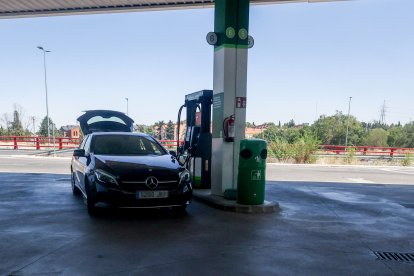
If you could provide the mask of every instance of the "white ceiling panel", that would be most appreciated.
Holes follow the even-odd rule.
[[[0,18],[21,17],[51,16],[62,15],[92,13],[100,13],[121,12],[145,10],[179,9],[192,8],[212,7],[215,0],[0,0]],[[334,0],[251,0],[252,4],[290,3],[295,2],[317,2],[336,1]]]

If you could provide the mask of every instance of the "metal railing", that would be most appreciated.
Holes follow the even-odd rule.
[[[164,139],[166,140],[159,140],[160,143],[166,148],[170,150],[175,150],[177,146],[177,141],[175,140],[170,140]],[[183,141],[179,142],[182,144],[185,142]]]
[[[12,149],[16,150],[21,149],[51,150],[55,149],[57,150],[72,149],[78,148],[81,141],[81,138],[56,137],[55,139],[42,136],[0,136],[0,149]],[[159,142],[168,149],[176,149],[176,140],[160,140]]]
[[[61,150],[78,148],[81,141],[80,138],[56,137],[55,139],[42,136],[0,136],[0,149],[12,149],[16,150],[20,149],[53,150],[51,149]],[[387,156],[391,157],[400,156],[404,156],[408,154],[414,154],[414,148],[388,147],[364,146],[352,146],[330,145],[320,145],[318,154],[333,155],[343,155],[348,154],[351,152],[358,156]],[[176,149],[176,140],[158,140],[162,145],[168,149]]]
[[[50,150],[55,149],[59,150],[76,148],[79,146],[80,140],[79,138],[57,137],[53,139],[52,137],[34,136],[0,136],[0,149],[15,149],[13,150],[23,149]]]
[[[321,153],[337,155],[353,153],[358,156],[387,156],[391,157],[400,156],[404,156],[408,154],[414,154],[414,148],[389,147],[365,146],[351,146],[329,145],[320,145]]]

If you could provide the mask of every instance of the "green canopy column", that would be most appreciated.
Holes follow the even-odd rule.
[[[217,35],[217,42],[214,47],[214,70],[213,93],[213,112],[212,171],[212,194],[221,195],[228,189],[236,189],[237,181],[239,154],[239,148],[240,140],[244,138],[245,133],[246,109],[247,66],[248,48],[249,0],[215,0],[215,27],[214,31]],[[223,121],[224,119],[234,114],[235,122],[235,135],[234,142],[224,142]]]

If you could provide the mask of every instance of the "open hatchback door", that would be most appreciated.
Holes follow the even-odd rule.
[[[107,110],[90,110],[86,112],[77,119],[80,123],[80,127],[84,135],[86,135],[95,132],[133,132],[133,125],[134,121],[129,117],[122,112]]]

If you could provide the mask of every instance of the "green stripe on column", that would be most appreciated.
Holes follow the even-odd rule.
[[[218,41],[215,47],[219,47],[224,44],[247,45],[248,43],[247,34],[248,36],[249,14],[249,0],[215,0],[215,25],[214,30],[218,37]]]

